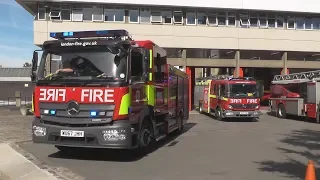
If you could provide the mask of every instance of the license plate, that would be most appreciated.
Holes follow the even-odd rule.
[[[80,131],[66,130],[61,130],[61,131],[60,135],[64,137],[84,137],[84,131]]]
[[[240,112],[241,115],[245,115],[249,114],[249,112]]]

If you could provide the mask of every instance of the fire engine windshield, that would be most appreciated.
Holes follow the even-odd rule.
[[[256,98],[258,96],[257,91],[257,89],[256,84],[229,84],[230,93],[230,97],[249,97]]]
[[[39,76],[39,80],[50,81],[91,80],[94,81],[103,79],[104,80],[118,81],[119,80],[126,80],[127,70],[127,54],[120,50],[111,49],[105,46],[101,47],[96,47],[74,48],[61,48],[54,50],[49,49],[44,51],[38,72]],[[48,59],[51,59],[50,63],[48,63]],[[45,72],[49,70],[52,71]]]

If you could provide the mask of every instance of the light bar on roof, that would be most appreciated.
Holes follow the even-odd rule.
[[[50,33],[50,37],[56,39],[75,38],[90,38],[97,37],[116,38],[123,38],[121,37],[129,38],[129,33],[125,30],[99,30],[95,31],[80,31],[62,32],[52,32]]]

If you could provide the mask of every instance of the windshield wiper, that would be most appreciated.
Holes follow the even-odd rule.
[[[107,73],[103,73],[95,77],[98,78],[103,78],[112,79],[116,79],[114,77],[106,74]]]

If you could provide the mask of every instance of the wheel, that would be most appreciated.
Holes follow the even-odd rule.
[[[217,120],[222,121],[223,120],[222,115],[222,111],[220,107],[218,107],[215,112],[215,116]]]
[[[199,113],[203,113],[203,110],[202,103],[199,103]]]
[[[281,104],[278,106],[277,113],[277,117],[285,119],[283,118],[286,118],[286,112],[285,108],[283,104]]]
[[[183,120],[183,116],[180,114],[179,114],[177,122],[178,122],[178,127],[180,128],[177,129],[177,133],[180,134],[183,132],[184,127]]]
[[[139,135],[139,146],[138,151],[142,153],[147,153],[151,151],[153,144],[154,146],[155,141],[153,133],[153,129],[152,125],[148,120],[144,120],[144,121],[140,130]]]

